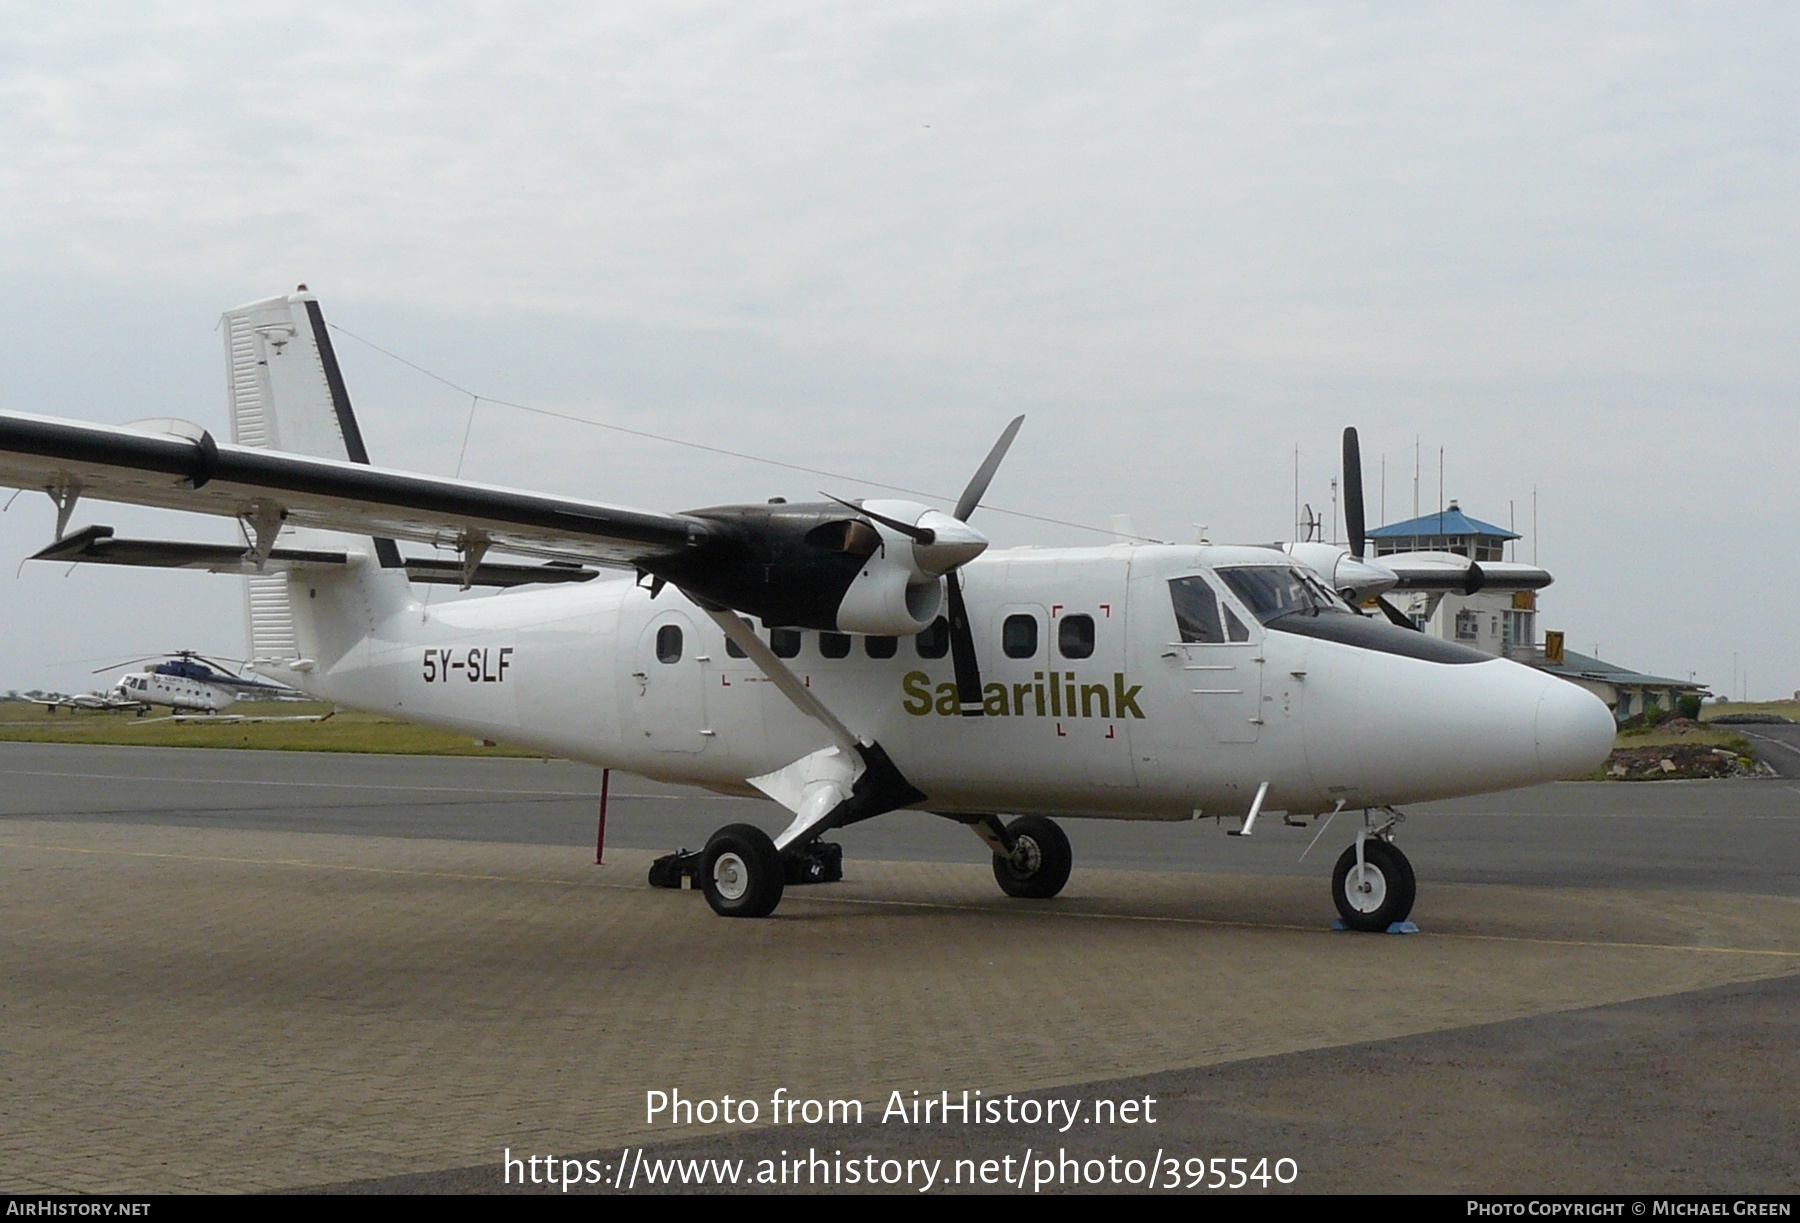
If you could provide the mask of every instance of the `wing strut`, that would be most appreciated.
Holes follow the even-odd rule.
[[[751,784],[796,814],[794,820],[775,840],[776,849],[784,851],[810,843],[827,831],[925,801],[927,796],[907,780],[879,743],[858,737],[820,700],[739,616],[728,610],[711,608],[695,600],[726,635],[801,712],[821,725],[834,742],[771,773],[748,779]]]

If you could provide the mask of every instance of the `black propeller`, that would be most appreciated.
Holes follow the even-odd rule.
[[[952,514],[957,520],[966,522],[978,506],[1022,424],[1025,417],[1021,414],[1013,419],[1004,430],[986,458],[965,489]]]
[[[1366,524],[1359,439],[1355,427],[1346,427],[1343,436],[1343,480],[1345,517],[1352,557],[1359,561],[1364,558],[1366,546]],[[1389,621],[1397,626],[1422,631],[1411,618],[1386,599],[1384,594],[1375,599],[1378,607]]]
[[[1349,537],[1348,541],[1352,557],[1359,561],[1364,558],[1366,541],[1364,504],[1359,441],[1355,427],[1346,427],[1343,436],[1343,478],[1345,519]]]
[[[895,531],[912,539],[919,544],[928,546],[936,541],[936,533],[929,528],[924,528],[875,512],[862,505],[822,491],[821,495],[874,521],[887,526]]]
[[[957,571],[952,569],[946,573],[950,643],[961,712],[966,718],[984,715],[982,684],[972,631]],[[1004,430],[960,497],[952,515],[958,520],[966,522],[978,506],[1022,424],[1025,416],[1021,415],[1014,418]]]
[[[1378,596],[1376,601],[1379,608],[1390,622],[1400,627],[1417,630],[1419,626],[1408,616],[1402,612],[1383,596]]]

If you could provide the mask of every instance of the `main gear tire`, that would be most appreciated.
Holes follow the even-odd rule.
[[[720,916],[758,918],[770,915],[781,901],[785,884],[785,865],[769,834],[751,824],[737,824],[720,829],[708,840],[695,874],[710,906]]]
[[[1008,896],[1025,899],[1046,899],[1056,896],[1066,884],[1072,869],[1072,849],[1065,833],[1053,820],[1039,816],[1021,816],[1007,826],[1008,838],[1014,842],[1012,853],[994,853],[993,868],[996,880]]]

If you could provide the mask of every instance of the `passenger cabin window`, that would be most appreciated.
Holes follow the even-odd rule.
[[[1003,650],[1007,657],[1021,659],[1034,657],[1037,653],[1038,637],[1038,622],[1034,616],[1027,614],[1015,614],[1007,617],[1003,624]]]
[[[659,662],[666,664],[678,663],[682,659],[683,645],[683,633],[678,625],[668,624],[659,628],[656,638],[656,655]]]
[[[772,651],[778,658],[787,659],[795,657],[800,653],[802,640],[801,630],[790,628],[777,628],[772,630],[770,643]]]
[[[1063,658],[1074,660],[1085,659],[1093,655],[1095,643],[1095,623],[1091,616],[1084,614],[1064,616],[1059,622],[1058,633],[1058,651]]]
[[[873,659],[890,659],[896,657],[898,642],[898,638],[893,636],[869,636],[864,638],[864,646],[867,656]]]
[[[726,638],[726,652],[729,657],[737,659],[747,658],[746,652],[733,640]],[[746,617],[743,621],[746,627],[754,631],[754,624]]]
[[[915,643],[919,657],[926,659],[942,659],[948,651],[949,635],[946,618],[940,616],[926,629],[915,635]]]
[[[852,643],[848,635],[828,631],[820,633],[819,644],[821,655],[827,659],[842,659],[849,655]]]

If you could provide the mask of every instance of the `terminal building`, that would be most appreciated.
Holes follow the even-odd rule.
[[[1478,590],[1474,594],[1426,592],[1389,595],[1390,600],[1428,634],[1526,664],[1573,682],[1599,696],[1622,722],[1653,709],[1673,711],[1682,695],[1708,695],[1705,687],[1688,680],[1645,674],[1563,648],[1563,632],[1538,633],[1536,591]],[[1469,516],[1452,500],[1444,510],[1367,531],[1370,559],[1410,552],[1452,553],[1481,563],[1505,561],[1505,545],[1521,537],[1516,533]]]
[[[1424,632],[1496,655],[1524,660],[1537,642],[1535,591],[1478,591],[1471,595],[1432,592],[1390,597]],[[1416,552],[1448,553],[1482,562],[1505,560],[1505,545],[1521,537],[1516,533],[1469,516],[1452,499],[1445,510],[1370,530],[1366,534],[1371,558],[1378,563],[1383,556]]]

